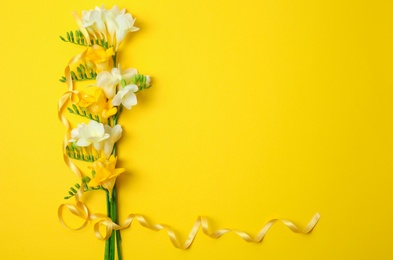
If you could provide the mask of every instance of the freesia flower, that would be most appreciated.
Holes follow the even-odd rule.
[[[102,154],[100,158],[94,162],[92,166],[88,167],[95,171],[93,178],[89,181],[89,186],[95,187],[100,185],[107,189],[111,195],[117,177],[126,170],[123,168],[115,168],[117,159],[113,154],[108,160],[104,154]]]
[[[120,138],[122,134],[122,130],[121,126],[117,124],[113,128],[108,125],[104,125],[105,131],[105,133],[109,134],[109,138],[104,140],[103,147],[103,151],[107,159],[108,158],[109,158],[113,150],[114,145]]]
[[[102,141],[110,137],[109,133],[105,133],[104,125],[93,120],[92,120],[87,124],[83,123],[77,125],[79,126],[71,131],[71,137],[73,138],[68,141],[71,142],[76,142],[76,146],[77,145],[81,147],[86,147],[91,145],[92,144],[97,151],[100,151],[102,146]]]
[[[106,28],[105,23],[102,18],[102,12],[100,8],[96,7],[95,9],[88,11],[83,10],[82,13],[82,23],[83,27],[87,28],[88,32],[92,34],[94,36],[96,31],[97,32],[102,36],[106,37]]]
[[[123,79],[125,80],[127,84],[131,82],[132,77],[137,74],[137,70],[132,68],[123,71],[122,72],[120,68],[114,68],[110,71],[112,72],[104,71],[100,72],[97,76],[96,79],[97,83],[96,85],[101,88],[104,92],[106,97],[109,99],[113,99],[120,84]]]
[[[88,107],[90,108],[92,113],[95,114],[100,114],[102,109],[102,103],[105,102],[105,97],[103,92],[101,88],[95,87],[88,87],[79,93],[78,96],[79,99],[77,103],[81,107],[87,108]]]
[[[117,108],[113,106],[111,100],[107,100],[102,89],[98,87],[92,86],[88,87],[79,93],[78,97],[74,101],[81,107],[90,109],[90,112],[95,115],[99,115],[104,123],[105,123],[108,118],[113,115],[117,113]]]
[[[110,48],[106,49],[103,47],[98,45],[94,45],[90,47],[89,46],[86,53],[84,59],[86,63],[89,67],[95,66],[98,72],[104,71],[113,66],[113,61],[112,56],[115,55],[113,48]]]
[[[115,4],[112,9],[108,10],[103,5],[101,8],[97,7],[94,9],[87,11],[82,11],[82,15],[81,19],[75,12],[74,17],[81,31],[87,40],[87,42],[90,42],[90,35],[95,39],[103,39],[113,46],[117,51],[120,44],[124,39],[128,32],[134,32],[140,29],[134,26],[135,20],[131,14],[125,12],[125,9],[120,10]]]
[[[115,106],[119,106],[121,104],[128,109],[131,109],[131,107],[137,104],[137,99],[135,94],[139,89],[138,85],[133,84],[129,84],[117,92],[111,103]]]
[[[128,13],[124,14],[121,14],[116,16],[114,20],[115,20],[116,30],[116,48],[117,50],[120,44],[123,40],[128,32],[134,32],[140,29],[136,27],[134,27],[135,19]]]

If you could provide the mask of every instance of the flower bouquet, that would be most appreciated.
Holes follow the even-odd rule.
[[[136,31],[140,29],[134,26],[135,18],[124,9],[120,10],[117,6],[107,9],[103,6],[87,11],[83,11],[80,17],[75,11],[73,15],[79,28],[74,31],[67,32],[65,37],[60,36],[62,41],[78,45],[86,50],[72,59],[66,69],[65,74],[60,81],[68,84],[69,90],[61,100],[59,106],[59,116],[69,130],[64,145],[65,160],[82,181],[71,188],[65,199],[76,198],[76,205],[65,204],[74,214],[81,216],[89,214],[87,209],[80,200],[83,192],[100,190],[106,193],[107,216],[95,216],[104,218],[107,223],[118,223],[116,179],[125,169],[117,167],[117,144],[122,134],[122,127],[118,123],[119,117],[124,109],[129,110],[138,103],[136,94],[150,87],[150,77],[138,73],[135,68],[121,69],[117,62],[120,45],[128,33]],[[121,260],[120,244],[121,240],[119,230],[115,230],[111,235],[107,229],[107,235],[101,238],[106,238],[105,259],[115,259],[115,255]],[[70,124],[66,118],[61,112],[66,107],[69,113],[82,117],[85,122],[78,124],[76,128],[70,129]],[[83,161],[88,164],[89,174],[82,175],[80,171],[70,159]],[[91,84],[78,91],[74,87],[75,82],[91,80]],[[99,232],[99,224],[96,231]]]
[[[122,126],[118,123],[120,116],[124,110],[129,110],[138,103],[136,94],[151,87],[151,81],[150,76],[141,74],[134,68],[123,69],[118,62],[118,56],[121,45],[128,33],[139,30],[134,24],[136,19],[124,9],[120,9],[116,6],[110,9],[103,7],[87,11],[82,11],[81,17],[75,11],[73,15],[78,26],[78,30],[67,32],[65,36],[60,36],[62,41],[80,46],[85,50],[71,59],[65,69],[65,75],[61,77],[60,81],[67,84],[69,90],[59,99],[58,110],[58,117],[67,129],[63,142],[63,157],[65,162],[77,177],[79,181],[69,191],[65,199],[75,198],[75,204],[69,203],[60,205],[58,212],[59,221],[69,229],[63,218],[63,210],[67,209],[73,214],[84,220],[83,224],[76,229],[82,229],[91,221],[95,221],[94,228],[95,235],[98,239],[105,240],[104,260],[122,259],[120,230],[128,228],[135,218],[144,227],[157,231],[165,229],[174,246],[181,249],[189,248],[200,228],[207,235],[213,238],[218,238],[229,232],[234,232],[247,242],[261,242],[272,225],[278,221],[282,223],[292,231],[298,233],[308,233],[312,231],[319,219],[319,213],[315,214],[304,230],[300,229],[290,221],[283,219],[273,219],[267,222],[254,238],[245,232],[226,228],[210,232],[207,218],[202,216],[198,217],[184,243],[180,243],[174,231],[170,226],[163,224],[151,224],[140,214],[129,214],[121,225],[119,224],[116,183],[116,178],[126,170],[117,166],[117,143],[122,135]],[[94,213],[89,212],[88,208],[82,201],[83,193],[99,190],[106,193],[106,214]],[[72,126],[66,115],[68,112],[80,120],[76,127]],[[85,174],[76,166],[75,161],[81,161],[85,168]],[[88,86],[75,87],[81,82],[89,82]]]

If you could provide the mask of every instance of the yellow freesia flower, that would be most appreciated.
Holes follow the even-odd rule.
[[[105,102],[105,97],[103,92],[101,88],[96,87],[92,86],[93,87],[88,87],[86,88],[78,94],[79,100],[78,105],[85,108],[94,106],[98,106]],[[97,112],[96,109],[95,112]]]
[[[107,189],[111,195],[117,177],[126,170],[123,168],[115,168],[117,160],[116,156],[111,155],[109,159],[106,159],[106,156],[102,153],[101,157],[93,163],[93,165],[88,167],[95,171],[95,176],[89,181],[89,186],[95,187],[100,185]]]
[[[100,87],[91,86],[80,92],[77,100],[75,100],[77,104],[81,107],[89,109],[91,113],[95,115],[99,115],[104,124],[107,120],[111,116],[115,115],[118,109],[112,105],[112,100],[107,100],[104,92]]]
[[[93,46],[87,48],[84,59],[87,65],[90,66],[95,65],[96,68],[98,73],[102,71],[107,71],[108,69],[113,67],[113,62],[112,58],[115,54],[115,53],[112,47],[107,49],[101,46],[97,45],[93,45]]]

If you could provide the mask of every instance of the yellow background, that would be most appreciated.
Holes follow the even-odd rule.
[[[126,175],[119,177],[120,220],[130,213],[142,213],[153,223],[165,223],[173,226],[184,240],[198,215],[208,216],[214,229],[228,227],[244,230],[254,235],[271,218],[288,218],[303,228],[315,212],[319,212],[322,218],[311,235],[294,234],[281,224],[276,224],[261,244],[248,244],[232,233],[217,240],[199,234],[190,250],[182,251],[174,248],[164,231],[154,232],[143,228],[137,223],[123,232],[123,259],[392,259],[393,204],[392,173],[393,137],[393,76],[393,31],[392,4],[386,0],[365,1],[319,0],[240,1],[224,0],[159,1],[155,0],[131,1],[105,1],[107,7],[117,4],[129,10],[137,19],[136,25],[142,29],[127,39],[119,55],[123,67],[135,67],[142,73],[152,75],[154,87],[140,94],[138,106],[124,113],[120,121],[125,131],[119,147],[119,163],[128,170]],[[58,81],[68,61],[84,49],[61,41],[58,36],[77,28],[70,12],[90,9],[102,2],[65,0],[39,0],[35,1],[8,1],[3,4],[0,19],[1,36],[0,47],[1,104],[0,157],[1,230],[0,259],[103,259],[104,243],[93,236],[92,225],[81,231],[73,232],[62,227],[57,220],[57,210],[68,190],[77,180],[62,160],[61,145],[65,129],[57,119],[56,108],[58,99],[66,90],[66,85]],[[104,195],[97,193],[85,194],[84,200],[93,212],[104,212]]]

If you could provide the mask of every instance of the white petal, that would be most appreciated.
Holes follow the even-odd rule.
[[[114,145],[113,143],[107,140],[108,141],[105,141],[103,150],[106,157],[109,158],[111,154],[113,149],[113,145]]]
[[[124,89],[128,91],[126,92],[130,91],[133,92],[137,92],[139,88],[138,86],[134,84],[131,84],[124,87]]]
[[[114,97],[112,101],[112,105],[115,106],[119,106],[121,103],[121,94],[118,92]]]
[[[114,143],[117,142],[120,138],[122,134],[122,129],[121,125],[118,124],[116,125],[112,128],[111,137],[111,139]]]
[[[112,127],[110,127],[110,126],[106,124],[104,125],[105,133],[108,133],[110,136],[112,132]]]
[[[114,96],[116,91],[116,87],[119,82],[112,74],[106,71],[103,71],[97,75],[97,86],[104,90],[105,95],[108,99],[112,99]]]
[[[71,133],[71,137],[74,139],[78,139],[79,137],[79,130],[80,129],[76,128],[72,130]]]
[[[102,148],[102,144],[100,143],[93,143],[94,148],[99,152],[100,152]]]
[[[136,96],[133,92],[129,91],[123,98],[122,103],[127,109],[131,109],[131,107],[137,104],[137,101]]]
[[[103,71],[99,73],[98,74],[96,78],[96,81],[98,86],[105,86],[109,80],[110,81],[111,81],[112,75],[110,72],[106,71]]]
[[[75,143],[79,146],[82,147],[86,147],[90,145],[92,143],[90,142],[86,139],[80,139]]]

